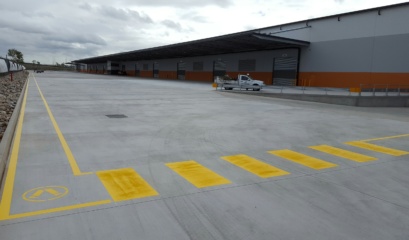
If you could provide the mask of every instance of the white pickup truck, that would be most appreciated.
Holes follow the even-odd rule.
[[[224,88],[226,90],[233,90],[233,88],[247,89],[245,90],[251,89],[254,91],[260,91],[265,85],[263,81],[258,80],[254,80],[248,75],[239,74],[236,81],[236,79],[231,79],[228,77],[216,77],[215,79],[215,83],[217,83],[218,87]]]

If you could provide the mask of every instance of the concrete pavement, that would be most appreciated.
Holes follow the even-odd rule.
[[[146,79],[72,73],[47,72],[30,77],[13,145],[13,150],[3,182],[0,209],[0,239],[232,239],[409,239],[409,108],[362,108],[252,96],[215,91],[209,83]]]

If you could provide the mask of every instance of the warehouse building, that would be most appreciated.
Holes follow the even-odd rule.
[[[301,21],[199,40],[164,46],[83,59],[74,61],[77,66],[78,71],[91,73],[108,74],[124,74],[137,77],[169,79],[182,79],[188,81],[203,81],[212,82],[215,77],[225,75],[234,76],[240,73],[249,73],[253,78],[262,80],[268,85],[312,86],[325,87],[344,87],[349,88],[358,87],[362,84],[383,84],[404,86],[409,84],[409,2],[387,6]]]

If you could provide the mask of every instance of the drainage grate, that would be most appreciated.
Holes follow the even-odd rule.
[[[127,116],[123,114],[113,114],[109,115],[105,115],[109,118],[127,118]]]

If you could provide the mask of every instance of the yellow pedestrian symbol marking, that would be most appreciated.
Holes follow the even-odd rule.
[[[22,196],[23,199],[27,201],[36,202],[42,202],[54,200],[64,197],[69,192],[67,188],[63,186],[47,186],[43,187],[40,187],[29,190],[25,192]]]

